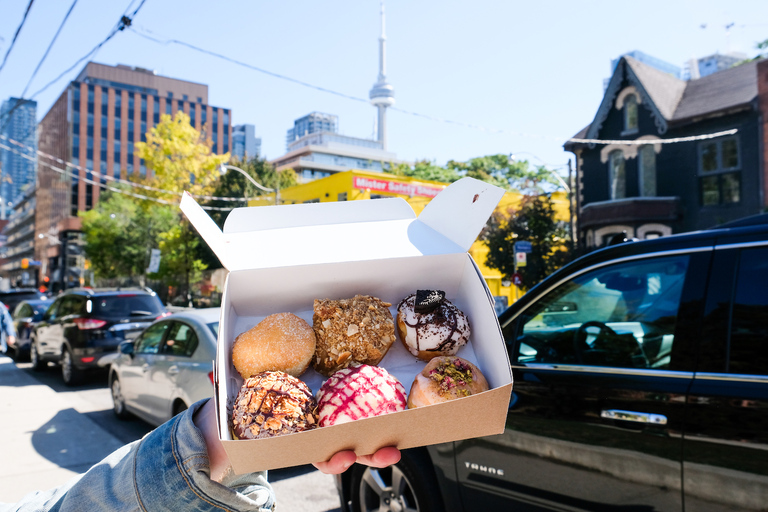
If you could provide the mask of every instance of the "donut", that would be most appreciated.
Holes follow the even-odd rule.
[[[392,304],[368,295],[357,295],[350,299],[318,299],[314,300],[313,321],[317,342],[313,364],[314,369],[326,377],[354,363],[378,365],[395,340],[394,320],[389,309]]]
[[[459,349],[468,342],[470,335],[470,325],[467,316],[453,304],[445,298],[445,292],[438,290],[419,290],[404,298],[397,307],[397,327],[400,340],[410,353],[422,360],[427,361],[434,357],[439,356],[455,355]]]
[[[318,420],[321,427],[330,426],[404,410],[406,406],[406,392],[399,380],[387,372],[384,368],[367,365],[353,364],[337,371],[321,386],[317,396],[318,404]]]
[[[407,404],[411,409],[468,396],[485,391],[489,389],[487,381],[477,366],[461,358],[454,356],[439,356],[430,360],[421,373],[417,374],[414,380],[408,397]]]
[[[315,352],[316,340],[313,329],[306,321],[291,313],[278,313],[268,316],[254,327],[236,337],[232,351],[232,360],[236,369],[244,379],[265,371],[283,371],[295,377],[300,376],[308,367]]]
[[[232,418],[233,434],[238,439],[259,439],[317,428],[316,401],[309,387],[302,381],[284,372],[263,372],[246,379],[236,398]]]

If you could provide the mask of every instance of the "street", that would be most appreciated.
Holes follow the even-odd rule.
[[[119,447],[136,440],[152,430],[151,426],[137,419],[122,421],[113,415],[110,395],[104,375],[95,375],[76,388],[64,387],[57,367],[44,372],[33,372],[30,363],[16,363],[8,357],[0,356],[0,436],[2,443],[0,454],[0,502],[14,502],[30,492],[61,485],[74,476],[83,472]],[[339,512],[339,501],[332,477],[321,473],[310,466],[271,471],[269,479],[276,491],[279,511],[326,512]]]

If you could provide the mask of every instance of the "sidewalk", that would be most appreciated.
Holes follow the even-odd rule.
[[[58,486],[84,471],[122,445],[120,441],[85,416],[88,408],[71,393],[57,393],[49,387],[41,384],[22,370],[18,369],[9,357],[0,356],[0,444],[0,502],[15,502],[30,491]],[[89,440],[87,448],[83,447],[82,439]]]

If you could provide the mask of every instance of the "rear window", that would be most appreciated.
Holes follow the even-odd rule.
[[[23,301],[28,300],[36,300],[42,298],[44,298],[42,293],[31,291],[29,292],[18,292],[0,293],[0,299],[8,308],[12,310],[16,305]]]
[[[117,317],[121,318],[136,317],[156,317],[165,312],[163,305],[156,296],[144,295],[119,295],[117,296],[110,296],[94,297],[90,299],[92,302],[92,315],[98,317]]]

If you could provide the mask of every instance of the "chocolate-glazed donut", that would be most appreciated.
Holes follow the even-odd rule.
[[[234,407],[232,422],[233,434],[239,439],[256,439],[270,437],[312,429],[317,427],[316,408],[317,404],[312,392],[304,382],[283,372],[264,372],[246,379],[238,394]]]
[[[467,316],[446,298],[444,292],[437,290],[421,290],[404,298],[399,304],[397,310],[397,327],[399,336],[403,344],[410,353],[422,360],[428,361],[434,357],[441,356],[455,355],[461,347],[466,344],[470,336],[470,325]]]

